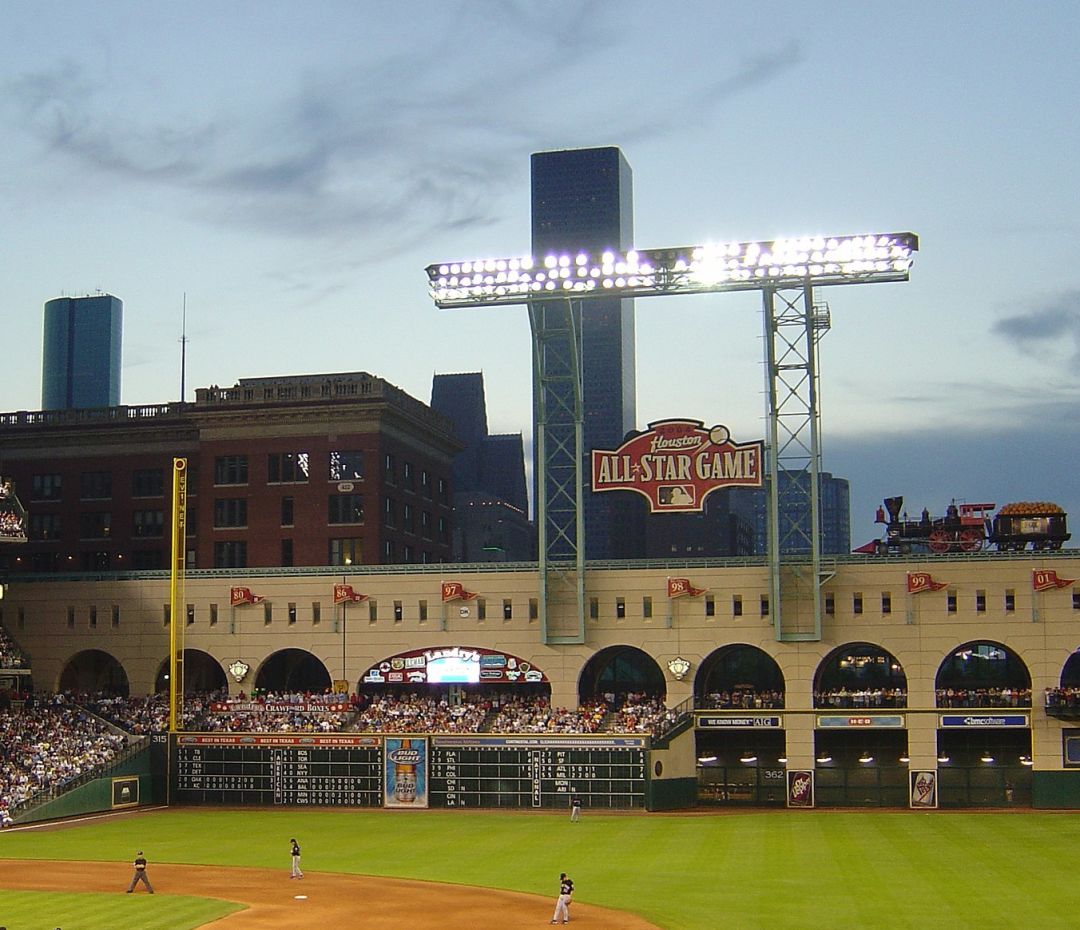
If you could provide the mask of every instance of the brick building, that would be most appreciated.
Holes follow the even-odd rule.
[[[188,566],[194,568],[241,568],[446,562],[451,556],[452,532],[451,464],[459,446],[449,421],[397,387],[367,373],[241,379],[233,388],[198,388],[195,403],[0,414],[0,462],[28,509],[29,543],[3,555],[10,569],[39,572],[154,570],[169,566],[172,457],[189,460]]]

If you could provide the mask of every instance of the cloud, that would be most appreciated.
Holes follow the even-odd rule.
[[[1,88],[15,114],[14,126],[30,133],[50,154],[123,186],[136,183],[177,198],[183,209],[213,224],[304,240],[367,237],[384,249],[400,248],[443,231],[460,231],[500,222],[506,193],[520,185],[527,170],[527,154],[558,138],[565,145],[654,138],[793,67],[801,59],[795,43],[726,66],[722,52],[712,52],[713,79],[694,62],[674,62],[699,91],[673,95],[645,69],[624,67],[625,60],[642,52],[639,16],[653,14],[648,4],[630,4],[616,16],[602,0],[580,0],[549,7],[521,0],[479,5],[469,2],[428,8],[423,30],[405,29],[406,13],[397,22],[399,40],[359,45],[352,60],[326,62],[301,74],[283,65],[268,94],[252,102],[237,96],[213,96],[179,80],[152,107],[139,105],[142,75],[127,73],[125,86],[86,63],[71,61],[14,79]],[[619,92],[596,93],[598,82],[619,75]],[[604,140],[580,138],[603,126]]]
[[[1026,354],[1050,360],[1065,360],[1073,370],[1080,361],[1080,290],[1068,290],[1051,299],[1043,306],[1017,315],[1005,317],[995,322],[992,327],[993,332],[1009,341]]]

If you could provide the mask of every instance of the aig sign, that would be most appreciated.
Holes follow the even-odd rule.
[[[717,489],[731,486],[762,488],[763,442],[734,443],[726,426],[716,426],[706,429],[700,420],[672,419],[650,423],[648,431],[635,436],[614,451],[592,450],[592,491],[633,490],[647,498],[652,512],[671,512],[702,511],[706,495]]]

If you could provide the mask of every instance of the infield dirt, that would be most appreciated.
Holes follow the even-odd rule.
[[[372,930],[435,930],[475,930],[479,927],[517,928],[547,925],[554,908],[554,898],[484,888],[308,871],[302,880],[290,880],[286,872],[247,868],[212,867],[154,863],[149,872],[157,896],[189,895],[242,903],[246,909],[203,926],[215,930],[294,930],[298,928],[354,926]],[[121,863],[7,860],[3,864],[0,883],[6,889],[66,892],[114,892],[123,895],[131,876],[131,866]],[[577,927],[595,930],[659,930],[655,925],[633,915],[577,902],[572,905],[572,921]]]

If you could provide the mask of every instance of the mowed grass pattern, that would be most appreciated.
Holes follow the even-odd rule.
[[[532,892],[553,899],[559,871],[569,871],[577,884],[575,899],[638,913],[666,930],[814,930],[827,928],[1021,930],[1069,927],[1080,819],[1071,813],[754,812],[695,815],[604,815],[587,811],[579,824],[569,824],[565,815],[485,812],[364,812],[177,809],[81,824],[62,831],[0,834],[0,858],[18,858],[129,861],[140,847],[155,862],[266,867],[288,874],[288,839],[296,835],[304,847],[304,869],[432,880]],[[12,928],[65,925],[57,921],[8,918],[7,899],[58,897],[0,892],[0,922]],[[91,923],[87,906],[74,926],[91,930],[126,926],[126,921]],[[158,925],[164,930],[185,930],[210,918],[192,914],[190,920]]]

